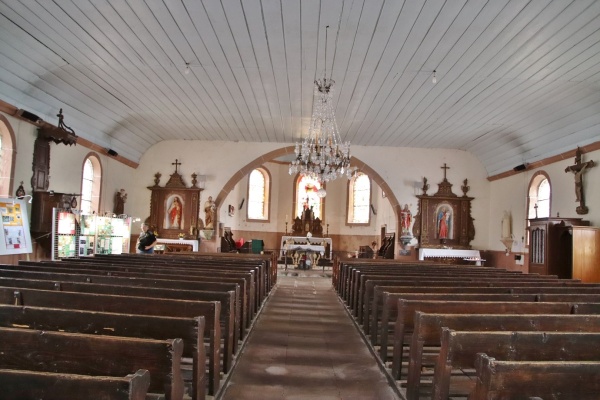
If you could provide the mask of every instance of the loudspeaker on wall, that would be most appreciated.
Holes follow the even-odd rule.
[[[40,117],[28,111],[21,109],[19,109],[16,114],[23,118],[32,122],[37,123],[41,122],[42,120]]]
[[[108,149],[107,152],[108,155],[113,156],[117,156],[118,154],[115,150],[111,149]]]
[[[524,164],[522,164],[517,166],[512,170],[519,172],[517,171],[522,171],[526,169],[528,167]]]

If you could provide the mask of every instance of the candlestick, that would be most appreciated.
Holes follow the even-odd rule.
[[[288,223],[286,220],[285,225],[285,233],[287,236]]]

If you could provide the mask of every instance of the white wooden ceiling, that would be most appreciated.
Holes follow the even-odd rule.
[[[600,139],[600,1],[592,0],[109,0],[0,0],[0,98],[56,124],[56,111],[62,106],[66,122],[79,135],[135,161],[154,143],[174,139],[219,140],[292,143],[307,133],[312,107],[314,79],[327,71],[337,83],[334,95],[337,120],[342,137],[356,145],[462,149],[473,153],[483,162],[490,176]],[[437,84],[432,83],[432,70],[437,70]],[[190,64],[190,73],[185,75],[186,63]],[[324,54],[327,30],[327,59]]]

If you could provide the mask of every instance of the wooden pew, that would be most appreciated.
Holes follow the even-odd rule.
[[[74,282],[104,284],[125,286],[144,287],[184,290],[201,291],[212,290],[224,292],[236,291],[236,299],[243,297],[239,283],[231,282],[190,281],[131,277],[120,277],[90,274],[79,274],[71,270],[70,273],[61,272],[45,271],[40,272],[36,271],[13,269],[3,269],[4,265],[0,265],[0,277],[19,279],[38,280],[46,280],[64,282]],[[236,313],[238,308],[238,304],[241,305],[243,315],[245,307],[244,302],[236,302]],[[244,326],[240,322],[240,332],[244,331]],[[240,319],[244,318],[240,315]]]
[[[441,343],[440,354],[435,366],[432,399],[437,400],[447,400],[450,393],[451,373],[454,368],[469,369],[474,368],[474,362],[477,354],[485,351],[488,356],[507,361],[596,361],[600,362],[600,333],[578,332],[499,332],[455,331],[444,327],[441,336]],[[407,395],[408,400],[419,400],[419,391],[414,391]],[[456,394],[465,396],[473,389],[463,378],[462,382],[470,390]]]
[[[600,293],[600,286],[578,283],[566,286],[561,282],[552,283],[530,282],[511,282],[499,287],[494,284],[476,283],[472,285],[450,286],[390,286],[378,284],[368,285],[376,282],[367,282],[367,291],[372,286],[371,306],[367,308],[365,302],[365,322],[363,330],[367,334],[372,334],[372,344],[376,344],[378,324],[381,317],[382,300],[384,291],[391,294],[387,298],[389,310],[396,309],[397,301],[394,297],[393,293],[420,293],[424,292],[443,293],[510,293],[514,294],[537,293],[570,293],[589,294]]]
[[[484,302],[450,301],[407,300],[401,299],[398,302],[398,314],[394,331],[392,373],[393,379],[400,379],[400,374],[402,362],[404,345],[408,336],[413,333],[415,311],[421,311],[427,313],[472,314],[573,314],[576,306],[581,310],[581,314],[600,314],[600,303],[571,303],[509,302]]]
[[[36,289],[19,289],[0,287],[0,304],[7,304],[68,309],[134,314],[192,318],[200,316],[205,316],[205,335],[208,339],[207,357],[209,366],[209,394],[213,394],[210,389],[218,388],[220,365],[220,303],[215,301],[209,302],[178,300],[82,293],[40,290]]]
[[[252,292],[253,303],[249,305],[253,315],[260,306],[265,296],[265,288],[264,277],[261,273],[262,269],[253,265],[238,265],[234,263],[198,262],[191,261],[162,259],[158,255],[144,258],[139,257],[126,259],[94,258],[70,259],[64,259],[60,261],[51,261],[33,262],[21,261],[19,265],[43,265],[62,266],[66,264],[71,267],[84,268],[92,267],[99,269],[126,272],[137,272],[183,275],[205,276],[208,271],[218,276],[242,276],[246,278],[248,287]]]
[[[0,327],[16,327],[48,331],[61,331],[75,333],[103,335],[162,340],[173,338],[180,338],[183,342],[183,350],[182,357],[192,358],[192,389],[190,393],[192,400],[204,400],[207,387],[211,393],[216,392],[219,387],[219,373],[208,384],[206,370],[206,353],[204,343],[205,317],[182,318],[128,314],[37,307],[6,305],[0,303]]]
[[[194,257],[186,257],[160,254],[152,255],[151,258],[139,254],[135,255],[122,254],[124,255],[107,255],[100,257],[92,257],[76,259],[64,259],[59,262],[100,265],[114,266],[149,267],[152,269],[171,270],[178,270],[179,272],[192,271],[197,271],[207,269],[220,272],[251,272],[255,286],[255,297],[256,303],[252,305],[254,309],[258,309],[267,293],[270,289],[265,264],[254,261],[250,262],[242,260],[232,259],[223,259],[217,260]]]
[[[181,371],[181,360],[183,349],[182,339],[158,340],[92,335],[11,328],[0,328],[0,369],[17,369],[47,372],[107,376],[124,376],[130,372],[142,369],[148,370],[151,378],[148,391],[152,393],[164,393],[168,400],[182,400],[184,395],[184,386]]]
[[[469,396],[469,400],[523,399],[537,397],[544,399],[569,400],[597,400],[600,392],[600,362],[589,361],[569,362],[561,361],[557,362],[541,361],[500,361],[481,353],[477,357],[475,363],[477,374],[476,386]]]
[[[262,301],[273,286],[268,264],[265,260],[253,259],[246,259],[238,257],[212,257],[212,254],[203,256],[191,255],[188,253],[179,253],[177,254],[166,254],[154,255],[152,259],[154,265],[171,266],[178,268],[216,267],[221,268],[237,269],[241,270],[250,268],[256,271],[257,291],[258,298]],[[120,259],[116,260],[114,258],[106,257],[98,259],[98,261],[108,261],[122,263],[137,263],[144,262],[143,255],[115,255]]]
[[[421,268],[417,270],[403,271],[398,270],[370,271],[356,270],[354,275],[355,279],[351,282],[352,288],[349,305],[354,310],[356,317],[362,314],[362,305],[365,294],[365,285],[368,280],[384,280],[401,282],[405,280],[414,280],[418,279],[429,280],[448,280],[457,279],[475,281],[483,278],[487,280],[527,281],[531,280],[542,281],[556,281],[558,278],[551,276],[541,276],[533,274],[524,275],[507,273],[502,270],[495,269],[485,272],[472,272],[465,268],[456,268],[450,271],[432,271]]]
[[[398,294],[397,299],[416,301],[451,301],[456,302],[460,301],[467,302],[493,302],[497,303],[504,302],[535,302],[537,299],[537,294],[483,294],[479,293],[475,294],[450,294],[442,293],[438,294],[430,293],[409,293],[407,294]],[[381,321],[381,329],[379,330],[380,342],[379,354],[382,361],[387,360],[388,352],[388,347],[390,328],[391,322],[396,320],[397,314],[393,315],[389,308],[384,306]],[[395,300],[397,312],[398,300]],[[384,297],[389,293],[384,293]]]
[[[255,308],[253,307],[255,300],[255,291],[254,278],[253,274],[237,272],[232,273],[220,271],[206,270],[194,271],[190,272],[184,271],[167,271],[156,268],[149,268],[145,267],[139,268],[123,266],[119,267],[114,267],[107,265],[100,265],[96,266],[92,264],[76,265],[70,264],[66,261],[62,261],[58,263],[42,262],[26,262],[20,262],[18,266],[6,265],[1,265],[0,269],[5,270],[70,273],[85,274],[92,276],[102,276],[125,277],[140,278],[162,280],[173,280],[195,282],[230,282],[239,284],[243,289],[246,294],[248,307],[248,314],[246,317],[248,327],[255,313]]]
[[[376,293],[380,293],[380,297],[376,294],[373,301],[374,302],[373,309],[379,308],[375,303],[380,301],[382,305],[382,309],[381,314],[373,312],[371,319],[371,328],[369,332],[371,335],[371,340],[373,344],[378,343],[377,339],[384,331],[385,327],[391,324],[397,314],[397,301],[405,291],[400,287],[393,290],[385,287]],[[540,282],[536,281],[513,282],[496,281],[490,282],[482,279],[478,282],[452,281],[436,282],[433,286],[443,285],[450,287],[471,287],[483,284],[492,287],[499,287],[509,285],[515,288],[526,288],[539,287],[541,292],[543,288],[550,287],[588,287],[587,284],[571,281]],[[415,287],[422,287],[424,292],[430,291],[427,287],[434,282],[421,281]],[[381,324],[381,328],[377,330],[379,322]]]
[[[384,284],[403,283],[401,282],[416,281],[422,282],[431,281],[440,281],[473,282],[484,282],[490,284],[518,282],[549,282],[553,283],[558,281],[558,279],[546,277],[541,277],[533,275],[526,276],[516,275],[498,274],[490,273],[486,275],[472,274],[464,272],[457,272],[452,275],[442,276],[428,276],[420,273],[404,275],[394,274],[396,275],[380,275],[366,274],[362,275],[356,288],[356,295],[353,297],[354,301],[351,306],[356,316],[362,315],[366,292],[365,285],[370,280],[385,281],[390,282]],[[361,317],[360,322],[363,322]]]
[[[234,307],[235,292],[220,292],[192,291],[169,289],[101,284],[38,280],[34,280],[0,277],[0,287],[23,288],[71,292],[105,294],[112,295],[141,297],[198,301],[217,301],[221,303],[221,312],[220,317],[224,359],[224,371],[227,372],[231,366],[232,355],[236,348],[235,343],[237,336],[233,326],[236,318]]]
[[[424,346],[435,347],[436,352],[429,351],[428,357],[439,356],[442,328],[447,327],[454,330],[461,331],[469,330],[476,331],[535,331],[558,332],[574,331],[589,332],[600,332],[600,315],[528,315],[506,314],[449,314],[427,313],[416,311],[414,319],[414,327],[409,350],[408,376],[406,386],[407,396],[414,396],[419,390],[424,362]]]
[[[113,400],[145,400],[150,381],[150,375],[147,370],[141,370],[123,377],[90,376],[86,375],[54,373],[23,370],[0,369],[0,385],[3,400],[36,400],[40,399],[49,400],[80,399]]]

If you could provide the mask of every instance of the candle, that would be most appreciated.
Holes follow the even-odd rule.
[[[286,213],[285,217],[285,221],[288,221],[288,216]]]

